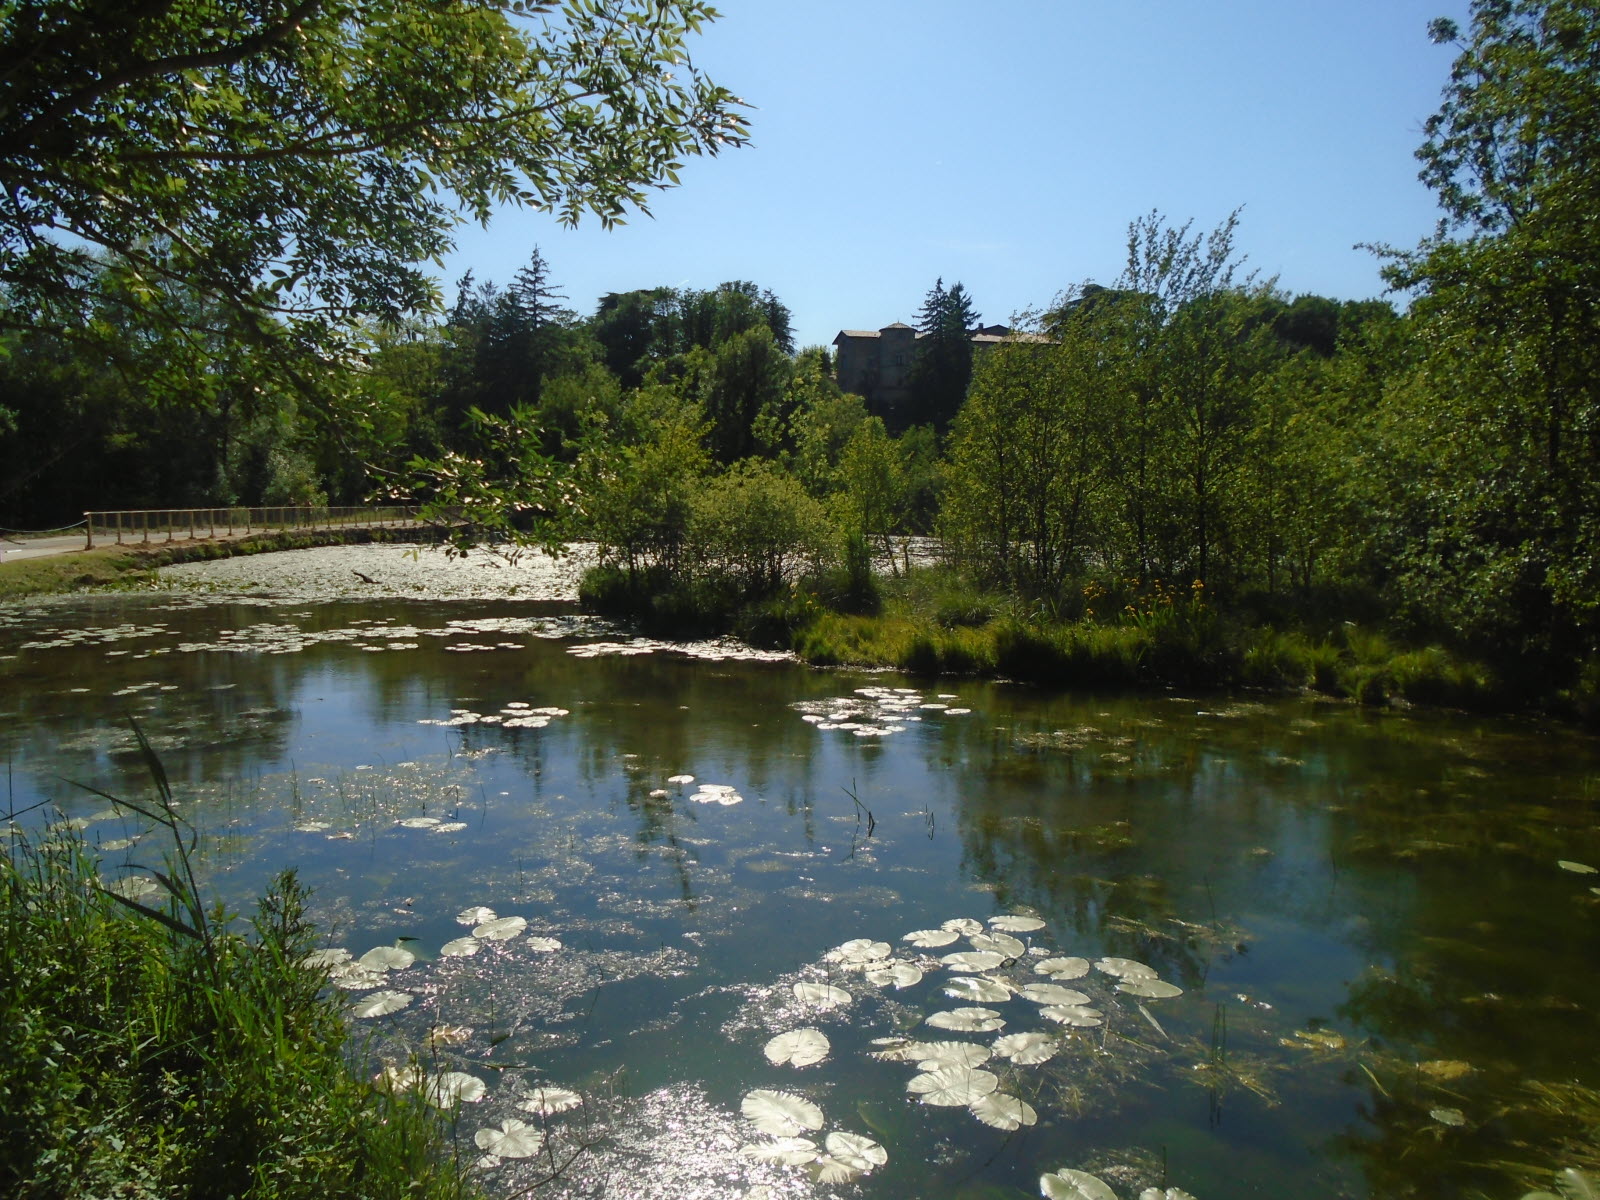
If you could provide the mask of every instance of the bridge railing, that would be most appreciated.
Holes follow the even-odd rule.
[[[85,512],[86,548],[94,548],[97,537],[104,543],[171,541],[290,530],[320,530],[346,528],[413,528],[422,526],[416,506],[406,504],[378,506],[269,506],[130,510]]]

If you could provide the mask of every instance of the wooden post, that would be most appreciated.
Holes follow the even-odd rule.
[[[93,532],[92,513],[85,512],[86,540],[86,549],[93,549]]]

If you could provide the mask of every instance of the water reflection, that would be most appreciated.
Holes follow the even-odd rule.
[[[501,603],[237,604],[154,597],[48,605],[0,614],[0,746],[10,763],[13,810],[50,798],[101,846],[112,874],[135,874],[152,849],[137,826],[62,777],[115,793],[146,791],[122,711],[149,732],[197,825],[211,884],[239,907],[283,864],[298,864],[331,939],[356,955],[400,941],[418,960],[383,983],[416,998],[378,1021],[391,1057],[476,1073],[490,1085],[462,1129],[526,1120],[528,1088],[574,1087],[587,1101],[564,1146],[586,1148],[554,1191],[626,1178],[662,1196],[832,1195],[813,1167],[751,1162],[739,1102],[752,1087],[789,1086],[820,1106],[834,1129],[881,1141],[889,1161],[848,1186],[870,1196],[1032,1194],[1043,1170],[1093,1169],[1128,1195],[1161,1182],[1198,1195],[1515,1196],[1584,1153],[1600,1042],[1592,1001],[1598,895],[1556,860],[1600,863],[1594,744],[1520,723],[1175,697],[1076,699],[996,683],[921,688],[899,678],[645,654],[580,659],[568,650],[595,637],[550,608]],[[901,939],[909,931],[1012,911],[1039,915],[1027,952],[1143,961],[1183,994],[1145,1000],[1096,975],[1087,992],[1108,1018],[1097,1028],[1058,1027],[1022,1000],[980,1001],[1010,1022],[1061,1037],[1066,1049],[1038,1069],[1004,1068],[1039,1124],[1007,1133],[907,1097],[908,1068],[871,1059],[874,1037],[993,1039],[925,1026],[927,1016],[969,1003],[943,994],[949,969]],[[886,942],[922,979],[867,988],[825,954],[854,937]],[[463,957],[441,953],[464,934],[454,915],[478,904],[528,920],[528,934]],[[772,1035],[817,1026],[832,1044],[826,1061],[785,1077],[761,1052]],[[853,1001],[836,1011],[801,1011],[792,988],[803,981],[846,988]],[[986,973],[1024,981],[1037,954],[1025,954]],[[695,803],[701,784],[733,787],[738,804]],[[540,728],[505,722],[535,709],[563,710]],[[507,1189],[538,1166],[497,1165]]]

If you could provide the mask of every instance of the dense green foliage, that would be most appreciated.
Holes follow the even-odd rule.
[[[304,893],[291,872],[281,877],[242,930],[218,911],[203,912],[188,876],[175,869],[170,902],[149,901],[157,918],[133,911],[103,887],[85,848],[69,833],[54,831],[35,841],[12,837],[0,867],[0,1100],[8,1125],[0,1146],[0,1191],[11,1197],[283,1198],[312,1196],[461,1197],[475,1194],[458,1173],[437,1114],[418,1099],[391,1095],[353,1075],[342,1006],[326,996],[326,972],[303,966],[314,937],[303,916]]]
[[[873,612],[879,576],[908,574],[907,536],[936,533],[941,560],[979,594],[1006,598],[1011,646],[1050,628],[1124,647],[1134,678],[1179,677],[1329,685],[1339,673],[1300,659],[1375,663],[1427,645],[1451,662],[1480,661],[1470,685],[1438,692],[1592,705],[1600,690],[1600,253],[1591,234],[1600,203],[1588,164],[1600,121],[1600,25],[1594,5],[1573,0],[1477,0],[1469,30],[1433,25],[1461,51],[1418,158],[1446,214],[1438,232],[1412,251],[1383,251],[1388,281],[1413,293],[1410,307],[1291,293],[1246,271],[1237,213],[1207,233],[1152,213],[1130,223],[1125,267],[1114,281],[1075,283],[1010,341],[973,345],[978,317],[964,288],[936,283],[915,316],[922,330],[904,412],[883,414],[838,387],[826,351],[794,348],[788,308],[758,284],[735,280],[707,290],[657,287],[604,295],[582,316],[537,248],[509,282],[463,280],[444,318],[352,327],[364,351],[336,381],[357,420],[329,429],[309,420],[317,399],[257,366],[248,338],[226,335],[238,312],[202,286],[164,290],[218,330],[204,372],[166,354],[170,338],[126,321],[126,264],[104,263],[82,294],[114,356],[100,361],[50,333],[13,334],[0,367],[1,520],[42,525],[70,521],[81,498],[40,482],[67,455],[96,469],[99,502],[137,504],[421,495],[462,544],[501,538],[597,541],[607,570],[588,590],[595,602],[667,625],[723,626],[759,608],[795,631],[831,606]],[[966,643],[990,618],[953,624],[921,658],[951,669],[1084,661],[1081,654],[978,652]],[[1147,598],[1161,594],[1188,614],[1189,659],[1149,649]],[[194,432],[192,454],[162,453],[175,422]],[[1390,652],[1355,654],[1349,629],[1371,630]],[[1349,683],[1343,689],[1372,697],[1419,689]]]

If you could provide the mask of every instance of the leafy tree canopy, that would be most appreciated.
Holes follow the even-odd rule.
[[[434,302],[435,285],[419,266],[451,249],[450,230],[465,215],[484,221],[497,204],[518,203],[555,212],[569,224],[590,213],[609,226],[646,202],[648,188],[675,183],[683,158],[745,141],[738,100],[689,64],[685,42],[715,12],[700,0],[568,0],[560,5],[517,0],[262,0],[248,5],[192,0],[0,0],[0,326],[95,331],[84,309],[85,279],[103,270],[143,323],[189,328],[165,285],[177,282],[243,316],[245,328],[282,349],[327,348],[342,325],[358,315],[390,320]]]

